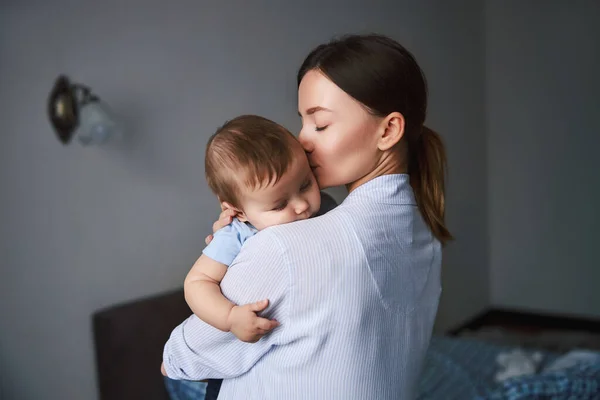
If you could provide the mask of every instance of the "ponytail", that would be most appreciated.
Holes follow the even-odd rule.
[[[409,141],[409,168],[410,182],[416,197],[416,201],[423,218],[435,237],[444,245],[453,238],[445,224],[445,190],[446,156],[444,146],[440,136],[433,130],[423,126],[421,133],[411,144]]]

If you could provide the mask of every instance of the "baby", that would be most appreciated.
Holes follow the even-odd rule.
[[[219,200],[223,209],[227,208],[236,211],[236,216],[229,225],[217,231],[212,240],[187,275],[184,286],[186,301],[196,316],[218,329],[231,332],[242,341],[255,342],[276,326],[278,322],[259,317],[256,313],[268,307],[268,299],[246,305],[235,305],[221,294],[220,284],[228,268],[246,240],[257,232],[268,227],[309,218],[318,212],[321,202],[320,191],[302,147],[293,135],[283,127],[265,118],[251,115],[238,117],[228,122],[211,137],[206,148],[205,167],[208,184]]]

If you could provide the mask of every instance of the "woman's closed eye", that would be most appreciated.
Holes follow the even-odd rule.
[[[324,125],[326,126],[320,126],[322,127],[316,126],[315,127],[315,131],[320,132],[325,130],[328,126],[329,125]]]

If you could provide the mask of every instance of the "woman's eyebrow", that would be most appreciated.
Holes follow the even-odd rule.
[[[316,107],[312,107],[306,110],[306,115],[311,115],[319,111],[324,111],[331,112],[333,111],[329,109],[321,106],[314,106]],[[302,116],[299,110],[297,115]]]

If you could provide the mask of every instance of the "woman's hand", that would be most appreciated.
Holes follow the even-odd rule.
[[[226,207],[222,205],[222,211],[220,215],[218,220],[213,224],[213,233],[226,226],[232,222],[233,217],[235,217],[237,213],[236,211]],[[213,239],[212,233],[205,238],[205,243],[208,245]]]

